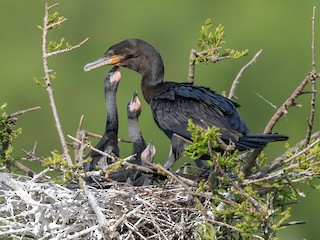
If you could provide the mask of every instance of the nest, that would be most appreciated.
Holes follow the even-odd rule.
[[[189,239],[196,238],[197,227],[205,221],[205,216],[197,208],[193,196],[181,185],[168,182],[163,186],[145,186],[139,187],[111,182],[109,189],[97,189],[88,187],[87,189],[96,199],[98,207],[105,217],[106,226],[102,227],[85,191],[81,189],[69,189],[50,182],[38,182],[31,178],[24,176],[0,173],[0,238],[7,237],[22,239],[139,239]],[[209,208],[211,204],[209,200],[204,198],[202,204]]]

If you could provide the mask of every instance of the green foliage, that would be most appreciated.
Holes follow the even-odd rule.
[[[11,162],[12,157],[11,156],[13,150],[12,141],[22,132],[21,128],[16,129],[14,128],[15,124],[15,119],[11,119],[7,117],[9,116],[4,111],[7,105],[5,102],[4,104],[0,105],[0,167],[5,166],[6,166],[8,170],[10,170]]]
[[[196,236],[198,236],[194,239],[201,240],[209,240],[216,239],[212,237],[215,236],[216,236],[216,232],[217,232],[215,227],[213,227],[213,225],[207,222],[203,223],[205,224],[199,226],[196,230]]]
[[[245,183],[246,179],[238,177],[243,162],[246,162],[246,154],[242,154],[236,150],[220,152],[213,151],[219,146],[219,140],[221,136],[218,128],[214,127],[208,127],[204,129],[196,125],[190,120],[188,123],[188,129],[191,133],[192,142],[185,150],[185,155],[190,157],[195,160],[206,154],[212,157],[208,162],[215,167],[206,182],[201,182],[199,187],[196,191],[196,193],[211,191],[214,197],[212,214],[223,223],[231,226],[238,230],[237,234],[231,229],[227,227],[216,228],[211,222],[206,222],[197,228],[197,234],[199,234],[199,239],[234,239],[229,236],[242,236],[238,239],[255,239],[254,235],[264,237],[266,233],[269,239],[275,239],[276,232],[286,227],[283,224],[291,217],[291,209],[287,203],[297,202],[300,197],[304,197],[304,193],[298,190],[297,186],[292,182],[296,181],[309,183],[311,178],[311,180],[319,177],[320,142],[311,142],[308,149],[295,158],[295,162],[290,162],[282,167],[284,170],[273,178],[263,178],[258,181],[250,183]],[[268,160],[266,155],[263,153],[257,158],[257,172],[260,167],[264,167]],[[301,176],[309,175],[310,171],[315,172],[314,176],[306,178]],[[293,153],[289,153],[288,158],[292,157]],[[232,197],[226,197],[230,192]],[[267,228],[269,233],[264,232]],[[287,145],[288,151],[291,147]]]
[[[54,13],[48,16],[48,26],[51,26],[50,29],[54,29],[59,28],[61,27],[61,23],[66,20],[66,18],[62,16],[61,15],[60,17],[58,12],[54,12]],[[43,30],[43,26],[38,25],[37,27],[41,30]]]
[[[109,172],[115,171],[121,168],[122,166],[122,164],[124,160],[121,158],[120,157],[119,161],[118,161],[111,167],[106,170],[106,176],[107,176],[111,173]],[[97,167],[99,167],[98,165]]]
[[[43,167],[52,169],[58,172],[62,173],[63,174],[58,174],[54,177],[53,181],[59,184],[64,185],[71,182],[73,180],[77,179],[77,174],[83,172],[83,169],[82,164],[75,164],[70,167],[65,159],[62,154],[59,153],[59,151],[55,150],[52,152],[52,156],[45,158],[44,159],[42,163]]]
[[[54,25],[53,28],[59,28],[61,27],[61,23],[59,23],[66,19],[65,17],[61,16],[59,16],[58,12],[54,12],[53,14],[49,15],[48,20],[48,25],[51,25],[57,23],[59,24]]]
[[[48,52],[55,52],[61,50],[65,48],[69,49],[73,46],[68,43],[69,42],[64,43],[65,39],[63,38],[61,38],[59,42],[54,41],[50,41],[47,48]]]
[[[40,80],[36,77],[34,77],[34,80],[36,84],[40,86],[45,88],[46,86],[45,77],[41,77],[41,80]],[[49,76],[50,80],[50,81],[55,80],[57,74],[55,73],[57,72],[50,72]]]
[[[219,147],[218,146],[217,137],[221,137],[221,133],[219,132],[219,128],[215,127],[216,126],[209,127],[208,126],[206,130],[197,125],[193,123],[191,119],[188,122],[188,131],[191,132],[191,138],[193,142],[193,144],[188,145],[185,150],[185,156],[187,156],[194,160],[195,160],[204,155],[208,153],[210,144],[213,148]]]
[[[196,55],[194,59],[190,59],[196,63],[205,62],[205,63],[214,62],[225,59],[234,59],[239,58],[248,54],[248,49],[240,51],[232,49],[227,48],[223,49],[222,46],[226,43],[225,39],[225,35],[224,28],[220,23],[213,32],[211,32],[212,24],[210,19],[207,19],[201,29],[200,33],[200,37],[197,44],[200,50]]]

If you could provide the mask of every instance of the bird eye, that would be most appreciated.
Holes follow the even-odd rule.
[[[114,52],[110,50],[111,51],[106,52],[105,55],[105,56],[110,57],[114,56]]]

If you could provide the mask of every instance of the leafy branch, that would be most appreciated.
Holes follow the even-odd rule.
[[[199,226],[199,230],[201,237],[207,236],[207,239],[234,239],[227,236],[235,236],[236,232],[240,239],[275,239],[276,233],[280,229],[297,224],[303,224],[303,221],[290,222],[291,211],[290,204],[305,196],[298,188],[298,183],[305,183],[312,184],[312,180],[320,177],[320,139],[318,134],[306,148],[300,147],[299,151],[293,154],[288,152],[282,164],[278,170],[271,172],[266,175],[259,175],[252,179],[244,178],[240,173],[243,164],[246,160],[246,155],[234,150],[227,150],[223,152],[216,152],[215,150],[219,145],[219,140],[220,134],[218,129],[214,127],[202,128],[189,121],[189,131],[191,132],[193,143],[186,147],[185,155],[190,157],[195,160],[202,156],[207,155],[209,166],[214,166],[212,171],[205,185],[199,187],[198,193],[210,191],[214,197],[213,206],[214,224],[208,220],[205,225]],[[259,159],[259,165],[263,168],[266,164],[268,160],[266,156],[260,154]],[[225,228],[215,228],[221,222],[229,226]],[[215,231],[210,231],[210,229],[215,229]]]
[[[42,51],[43,65],[45,76],[44,75],[46,89],[48,93],[51,107],[55,122],[56,129],[57,129],[64,156],[69,166],[73,165],[71,158],[69,154],[67,144],[65,138],[60,121],[54,98],[53,87],[52,89],[51,81],[55,76],[55,74],[52,74],[52,70],[49,68],[48,59],[53,56],[58,54],[65,53],[80,47],[89,40],[87,38],[78,44],[74,46],[72,46],[69,44],[64,45],[64,37],[58,43],[54,41],[50,41],[48,45],[47,40],[47,35],[49,31],[53,29],[60,28],[62,23],[68,19],[59,16],[57,12],[52,13],[54,14],[49,14],[49,11],[59,4],[54,4],[49,7],[46,3],[45,8],[45,14],[43,22],[43,26],[39,27],[42,31]]]
[[[210,19],[207,19],[202,27],[201,26],[200,37],[197,43],[199,50],[192,49],[190,54],[189,71],[188,82],[193,83],[195,70],[195,65],[202,62],[209,63],[214,63],[226,59],[234,59],[239,58],[248,54],[248,49],[241,51],[222,47],[225,43],[225,35],[224,28],[221,24],[216,27],[214,31],[211,33],[212,24]]]
[[[16,138],[21,134],[22,130],[21,128],[15,129],[15,126],[17,121],[17,117],[26,113],[40,109],[40,107],[35,107],[23,110],[18,111],[10,114],[8,114],[4,111],[8,104],[4,103],[0,107],[0,167],[5,167],[7,172],[11,172],[11,166],[13,165],[17,167],[24,172],[28,174],[32,171],[31,170],[19,162],[12,158],[11,153],[12,155],[13,148],[12,141]]]

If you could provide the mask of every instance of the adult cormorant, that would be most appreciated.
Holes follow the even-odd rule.
[[[107,117],[106,122],[105,131],[102,137],[95,147],[101,151],[114,155],[118,157],[119,156],[118,137],[118,116],[116,100],[116,94],[119,83],[121,78],[121,74],[119,70],[119,67],[115,66],[107,73],[104,79],[104,91]],[[92,150],[85,158],[91,157],[93,161],[85,163],[84,168],[87,171],[91,171],[95,169],[98,164],[102,169],[112,162],[110,159]]]
[[[109,48],[102,58],[88,64],[84,68],[85,71],[89,71],[95,68],[105,65],[112,65],[126,67],[139,73],[142,78],[141,87],[144,98],[151,108],[154,120],[158,126],[169,138],[175,140],[171,142],[173,153],[164,166],[169,169],[179,157],[183,151],[185,144],[177,140],[174,134],[177,134],[189,140],[192,138],[187,130],[188,122],[189,118],[196,124],[205,128],[213,125],[220,128],[221,139],[228,144],[231,140],[237,149],[244,150],[255,148],[264,148],[268,142],[279,141],[285,140],[289,137],[283,135],[270,133],[270,134],[251,135],[245,124],[240,117],[236,110],[240,105],[214,92],[207,88],[186,83],[164,82],[164,67],[162,59],[160,55],[156,49],[145,41],[138,39],[127,39]]]

